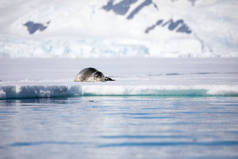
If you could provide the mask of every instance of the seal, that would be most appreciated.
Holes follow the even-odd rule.
[[[109,77],[104,76],[104,74],[96,69],[91,67],[87,68],[85,68],[79,72],[76,76],[74,80],[76,82],[92,82],[103,81],[101,82],[108,81],[116,81],[114,80]]]

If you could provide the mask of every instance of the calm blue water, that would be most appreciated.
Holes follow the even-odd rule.
[[[50,159],[55,158],[59,159],[78,158],[101,158],[99,159],[118,158],[167,158],[172,159],[177,158],[206,159],[233,159],[238,158],[238,97],[203,97],[199,98],[179,97],[180,98],[172,97],[79,97],[77,98],[72,98],[8,100],[0,100],[0,159],[7,159],[15,158],[22,159]]]

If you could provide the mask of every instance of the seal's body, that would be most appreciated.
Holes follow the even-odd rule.
[[[88,67],[90,68],[86,68],[80,71],[76,76],[74,81],[77,82],[90,82],[105,81],[114,81],[114,80],[108,77],[105,77],[103,73],[94,68]]]

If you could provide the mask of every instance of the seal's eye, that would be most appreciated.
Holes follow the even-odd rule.
[[[100,78],[103,76],[101,72],[97,72],[95,75],[95,77]]]
[[[102,73],[101,72],[97,72],[94,74],[94,78],[100,78],[98,79],[102,78]]]

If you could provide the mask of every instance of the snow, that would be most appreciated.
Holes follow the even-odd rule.
[[[31,59],[24,59],[18,58],[16,59],[6,58],[0,60],[0,72],[1,76],[0,89],[0,99],[42,98],[63,97],[94,96],[155,96],[159,97],[164,96],[190,96],[194,97],[221,96],[238,96],[238,73],[236,69],[238,64],[236,59],[178,59],[136,58],[94,59]],[[84,68],[89,66],[94,67],[101,71],[106,75],[116,80],[109,82],[74,82],[74,78],[79,71]]]
[[[0,57],[63,57],[71,58],[126,57],[210,57],[238,57],[238,34],[236,34],[236,29],[238,22],[238,18],[235,13],[238,8],[238,1],[233,0],[229,1],[214,0],[210,1],[191,1],[187,0],[169,1],[161,1],[157,0],[149,1],[139,0],[131,4],[125,0],[116,0],[112,2],[114,6],[123,2],[130,7],[121,14],[117,14],[117,10],[106,10],[102,7],[108,4],[108,0],[93,0],[87,1],[70,0],[66,1],[54,0],[50,1],[42,0],[26,1],[28,0],[14,0],[16,1],[1,0],[0,5],[0,24],[1,28],[0,33]],[[174,30],[169,29],[171,25],[158,25],[152,30],[146,34],[145,32],[147,28],[155,25],[158,20],[163,20],[165,24],[170,21],[183,21],[183,24],[178,24]],[[31,31],[24,24],[30,23],[42,25],[44,29]],[[176,32],[185,26],[190,32]],[[127,18],[133,15],[133,18]]]

